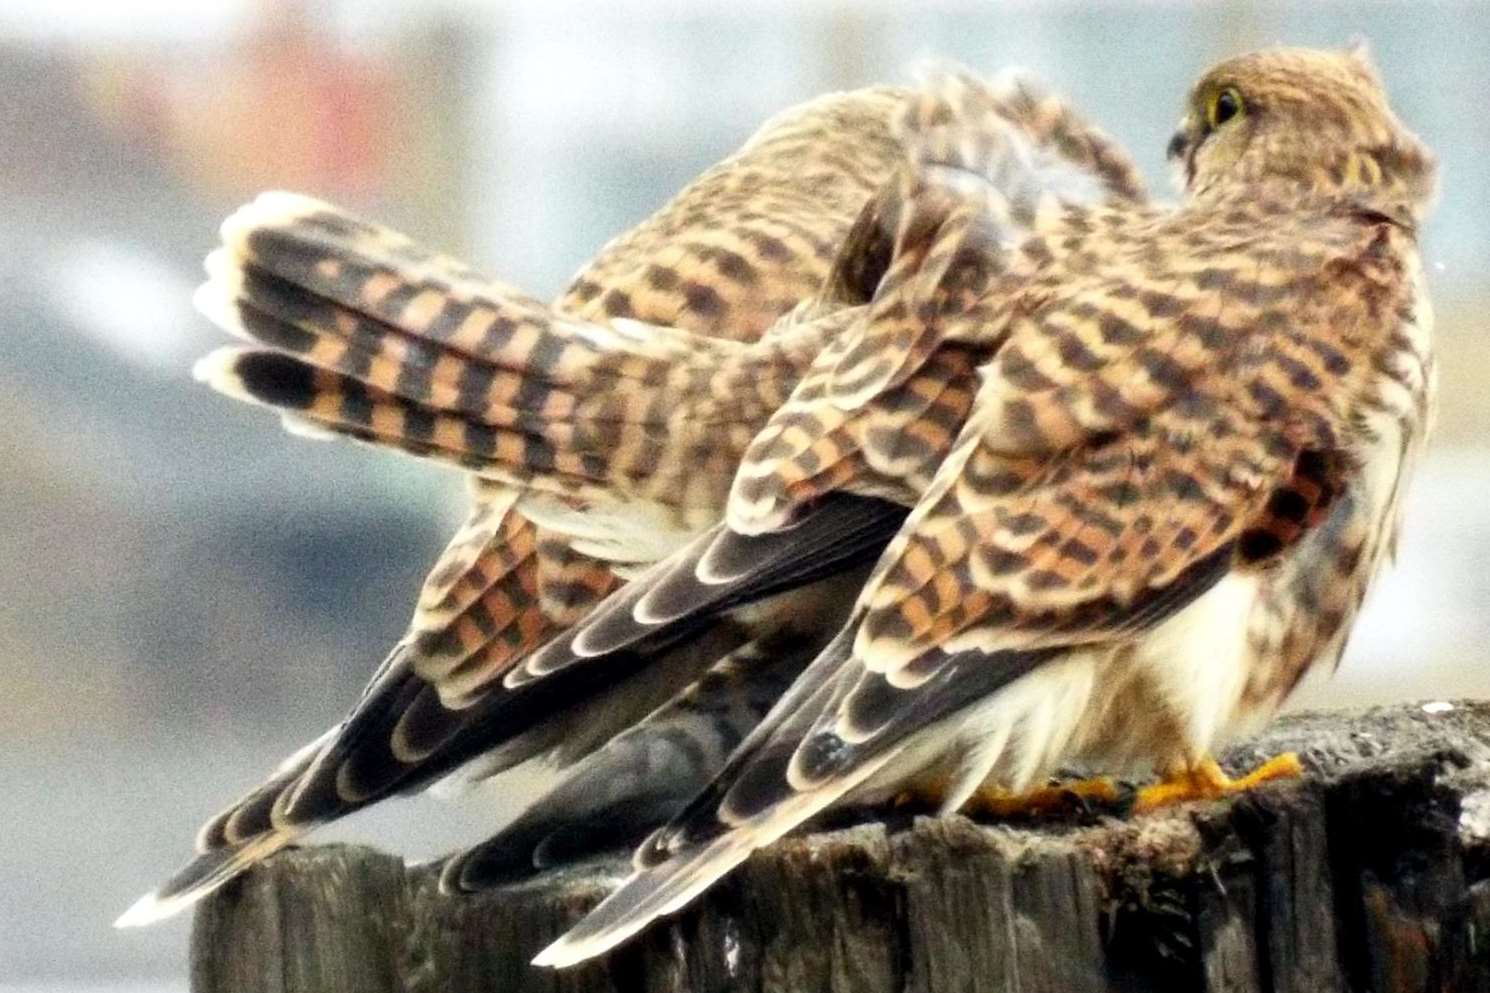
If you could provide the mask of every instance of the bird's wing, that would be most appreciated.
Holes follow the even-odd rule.
[[[1230,570],[1261,568],[1328,517],[1329,502],[1351,467],[1347,454],[1398,333],[1381,320],[1408,300],[1407,279],[1382,240],[1390,236],[1356,220],[1334,219],[1245,241],[1247,222],[1174,217],[1137,237],[1174,255],[1106,246],[1108,262],[1067,279],[1041,307],[1011,322],[954,449],[870,576],[851,620],[731,758],[719,778],[640,850],[634,877],[534,961],[557,966],[589,958],[687,902],[754,850],[790,830],[892,762],[902,748],[1074,647],[1131,643],[1192,602]],[[1137,336],[1120,346],[1102,340],[1103,310],[1088,311],[1100,289],[1120,283],[1137,295],[1182,283],[1192,295],[1181,314],[1159,297]],[[1101,416],[1060,420],[1062,431],[1009,432],[1015,402],[1052,389],[1062,391],[1072,409]],[[1081,362],[1051,363],[1037,380],[1007,354],[1040,355],[1073,335],[1082,341]],[[1141,382],[1116,405],[1109,396],[1114,370]],[[1292,307],[1280,312],[1279,285],[1288,285]]]
[[[950,445],[971,402],[967,373],[977,356],[952,346],[975,340],[982,354],[993,350],[1006,327],[1035,296],[1029,287],[1065,253],[1072,211],[1100,204],[1114,217],[1142,204],[1142,191],[1114,146],[1061,101],[1044,93],[1032,80],[1015,75],[989,85],[959,72],[929,80],[906,101],[893,125],[908,160],[895,179],[869,204],[849,236],[857,250],[846,254],[829,279],[827,293],[850,294],[874,287],[866,313],[829,340],[787,400],[750,444],[733,485],[727,512],[732,528],[748,533],[779,526],[821,494],[846,485],[914,502]],[[864,260],[883,260],[866,274]]]
[[[579,925],[535,961],[560,966],[589,957],[628,937],[654,917],[675,911],[749,854],[821,811],[894,760],[902,747],[1057,656],[1067,644],[1091,640],[1098,629],[1132,635],[1197,597],[1230,567],[1229,544],[1175,557],[1171,582],[1122,603],[1112,593],[1086,607],[1020,595],[1031,577],[1088,560],[1069,540],[1092,527],[1084,504],[1112,479],[1122,480],[1130,444],[1126,438],[1102,452],[1072,454],[1059,472],[1032,469],[1017,492],[965,519],[926,515],[919,506],[877,568],[881,578],[866,588],[857,617],[784,696],[709,787],[641,850],[635,875]],[[984,550],[973,541],[994,535],[1017,513],[1028,549],[1001,564],[1001,574],[972,576],[971,559]],[[997,643],[1008,628],[1038,630],[1045,638],[1010,638],[1018,647],[982,650],[982,643]],[[961,555],[946,563],[920,561],[928,544],[940,550],[954,538]],[[1140,490],[1130,509],[1149,500],[1148,518],[1164,516],[1157,492]],[[972,645],[957,652],[934,638],[950,631]],[[1128,542],[1140,514],[1111,520]],[[976,625],[980,640],[965,636]]]
[[[1005,283],[1034,262],[1001,258],[1024,248],[1014,231],[1039,230],[1084,195],[1108,203],[1113,195],[1091,176],[1074,180],[1064,159],[1052,166],[995,112],[992,91],[961,75],[925,87],[896,122],[900,142],[914,151],[912,175],[895,186],[907,200],[874,204],[866,213],[895,219],[888,266],[867,309],[852,311],[857,320],[818,354],[802,384],[752,444],[736,480],[727,523],[716,527],[612,596],[582,623],[534,652],[502,677],[512,690],[641,646],[665,633],[878,556],[903,511],[925,489],[956,436],[973,399],[976,353],[971,344],[980,334],[997,340],[1011,313],[997,298]],[[889,375],[874,374],[875,393],[833,388],[845,355],[838,343],[874,339],[902,356]],[[762,494],[773,498],[770,515],[761,513]],[[868,243],[872,226],[867,223],[855,229]],[[1020,81],[1017,92],[1029,94],[1031,85]]]
[[[768,121],[740,150],[704,173],[655,214],[608,244],[576,277],[557,305],[563,312],[592,321],[630,318],[742,341],[754,341],[783,315],[818,292],[864,202],[890,177],[904,156],[889,123],[907,95],[904,90],[884,87],[828,95],[789,110]]]
[[[648,717],[565,770],[563,777],[523,814],[492,837],[451,859],[442,872],[442,889],[468,892],[523,879],[547,868],[638,844],[648,833],[674,816],[717,774],[732,751],[822,647],[822,632],[832,627],[812,620],[752,640],[714,663],[702,677]]]

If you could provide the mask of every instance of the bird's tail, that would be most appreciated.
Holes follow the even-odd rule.
[[[568,497],[614,499],[636,497],[683,506],[718,508],[740,454],[760,425],[790,392],[799,374],[833,329],[812,321],[751,346],[627,320],[598,325],[565,318],[535,299],[485,278],[389,229],[361,221],[325,203],[290,193],[266,193],[232,215],[222,226],[223,245],[207,258],[208,279],[196,295],[199,308],[216,323],[252,344],[213,352],[199,363],[197,375],[224,393],[280,410],[292,429],[344,435],[467,468],[491,479]]]

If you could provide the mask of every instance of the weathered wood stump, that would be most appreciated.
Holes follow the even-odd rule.
[[[559,973],[527,965],[529,958],[602,897],[625,869],[620,859],[473,898],[441,896],[435,870],[365,848],[327,847],[285,852],[201,905],[192,937],[192,986],[200,993],[403,993],[407,991],[767,991],[1084,993],[1088,991],[1342,991],[1490,990],[1490,703],[1459,703],[1291,716],[1226,758],[1240,768],[1283,750],[1298,750],[1312,774],[1237,799],[1132,819],[1082,814],[1025,826],[976,824],[960,817],[871,824],[787,840],[758,854],[679,917],[658,925],[597,963]]]

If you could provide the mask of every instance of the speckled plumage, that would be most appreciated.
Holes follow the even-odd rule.
[[[750,853],[832,804],[880,798],[926,780],[943,784],[944,809],[955,810],[981,789],[1023,790],[1068,762],[1115,770],[1143,762],[1170,774],[1203,768],[1217,742],[1268,717],[1306,669],[1336,662],[1360,600],[1393,539],[1403,482],[1426,431],[1432,394],[1431,313],[1424,291],[1416,238],[1434,189],[1433,158],[1390,110],[1374,70],[1361,54],[1277,49],[1225,61],[1199,82],[1172,152],[1182,171],[1185,200],[1172,210],[1134,202],[1020,204],[1009,187],[986,182],[988,132],[953,143],[960,178],[917,230],[934,231],[919,254],[905,240],[862,321],[834,340],[747,451],[722,528],[651,577],[667,595],[627,589],[582,625],[523,664],[559,666],[549,654],[589,648],[588,625],[605,625],[609,651],[626,644],[614,632],[628,613],[636,635],[688,613],[688,576],[699,603],[721,599],[720,583],[751,583],[747,569],[721,574],[710,563],[836,512],[844,492],[887,496],[914,507],[870,573],[848,623],[734,754],[719,777],[638,852],[634,876],[535,962],[563,966],[593,956],[687,902]],[[965,417],[928,433],[908,459],[896,388],[945,355],[964,356]]]
[[[213,254],[200,306],[215,322],[269,351],[243,353],[237,393],[281,408],[291,429],[345,435],[469,469],[472,445],[495,444],[497,425],[510,426],[518,378],[503,374],[486,343],[506,332],[508,360],[528,327],[546,328],[561,314],[590,323],[623,317],[738,341],[751,341],[823,280],[843,232],[897,158],[887,123],[903,92],[888,89],[830,96],[779,115],[733,156],[701,177],[657,213],[609,244],[577,274],[553,308],[389,231],[301,197],[271,195],[225,225],[225,249]],[[543,528],[532,518],[573,520],[568,491],[558,507],[517,508],[521,490],[501,481],[472,476],[472,513],[430,572],[406,636],[375,673],[361,707],[390,696],[379,731],[397,755],[419,766],[465,723],[482,687],[533,646],[580,618],[619,582],[611,562],[577,551],[572,535]],[[285,762],[276,774],[201,829],[197,859],[156,895],[143,919],[174,911],[304,832],[281,815],[300,779],[336,737],[335,729]],[[646,713],[657,692],[613,713],[588,715],[613,730]],[[679,540],[678,513],[669,505],[657,555]],[[375,798],[371,793],[342,802],[345,813]],[[580,389],[599,395],[609,390],[582,379]]]
[[[744,733],[813,652],[788,652],[737,696],[713,672],[742,673],[761,645],[821,647],[853,600],[853,564],[877,553],[904,512],[871,510],[880,530],[836,545],[845,554],[793,574],[804,589],[789,603],[755,610],[744,622],[713,617],[569,681],[537,680],[520,664],[534,647],[580,620],[627,575],[670,553],[722,513],[736,467],[755,433],[790,394],[799,376],[867,300],[892,249],[887,219],[905,197],[905,127],[897,122],[915,91],[881,88],[825,97],[783,114],[653,217],[607,246],[552,308],[389,231],[302,196],[268,194],[227,221],[198,304],[219,324],[252,344],[210,356],[200,374],[229,394],[278,409],[293,430],[353,437],[471,471],[473,511],[431,572],[410,625],[347,721],[287,761],[274,776],[202,829],[197,859],[128,918],[136,923],[172,912],[315,825],[458,770],[464,778],[487,775],[543,754],[577,766],[515,830],[559,830],[564,796],[620,804],[626,762],[687,729],[707,757],[633,813],[634,830],[659,824],[723,763],[716,741]],[[1089,171],[1125,195],[1142,195],[1135,170],[1119,150],[1054,99],[1015,85],[1004,90],[1007,117],[1070,171]],[[935,357],[909,392],[955,376]],[[620,740],[612,737],[660,705],[664,708]]]

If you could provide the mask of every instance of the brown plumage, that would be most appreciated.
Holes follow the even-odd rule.
[[[407,634],[388,656],[348,720],[288,760],[274,776],[202,829],[197,859],[126,917],[136,924],[173,912],[319,823],[449,774],[488,775],[543,754],[569,764],[605,745],[518,828],[560,830],[565,796],[603,799],[574,818],[615,810],[627,763],[684,727],[700,741],[736,741],[840,622],[855,589],[829,577],[876,555],[904,512],[870,505],[846,519],[847,537],[832,523],[817,538],[830,553],[790,574],[796,598],[738,620],[711,615],[598,666],[540,679],[519,664],[534,647],[580,620],[626,575],[666,555],[720,516],[745,448],[825,346],[861,309],[893,252],[894,215],[925,164],[906,160],[904,115],[913,91],[882,89],[825,97],[782,115],[652,218],[606,247],[552,308],[386,230],[304,197],[268,194],[227,221],[198,303],[218,324],[252,343],[208,357],[200,374],[224,392],[281,410],[288,426],[314,435],[341,434],[471,471],[473,511],[430,574]],[[1055,99],[1013,83],[1000,91],[1001,113],[1045,159],[1034,169],[1127,199],[1142,196],[1134,168],[1118,149]],[[685,774],[628,815],[639,829],[665,821],[722,763],[723,752],[711,744]],[[758,658],[763,644],[797,668],[763,664],[750,693],[692,692],[693,680]],[[905,390],[915,409],[965,405],[966,395],[940,400],[938,382],[957,378],[937,359]],[[664,703],[637,735],[612,738]],[[778,650],[788,633],[796,649]]]
[[[283,409],[292,429],[346,435],[466,468],[503,427],[518,428],[503,437],[529,443],[513,420],[510,399],[520,380],[503,374],[483,339],[507,334],[505,358],[513,360],[513,344],[558,341],[546,331],[560,316],[600,324],[619,316],[735,341],[750,342],[824,280],[833,249],[861,206],[898,159],[887,123],[903,92],[887,90],[836,95],[784,113],[642,224],[613,241],[579,272],[552,308],[389,231],[302,197],[270,194],[224,225],[225,248],[213,254],[199,305],[215,322],[269,351],[246,351],[233,362],[231,391]],[[472,476],[472,513],[430,572],[406,636],[375,674],[362,707],[390,696],[374,732],[385,740],[384,776],[401,789],[400,769],[421,764],[473,716],[469,705],[490,681],[542,640],[582,617],[619,582],[613,562],[585,554],[571,535],[543,528],[516,506],[521,493],[504,482]],[[308,826],[273,816],[335,736],[335,729],[287,760],[278,773],[203,827],[198,839],[199,858],[139,907],[141,922],[173,912],[303,833]],[[660,539],[641,549],[595,549],[633,557],[659,556],[689,532],[675,499],[664,506]],[[624,728],[668,693],[665,685],[601,716],[602,730]],[[580,378],[581,396],[613,394],[614,377],[603,386]],[[348,812],[375,798],[371,790],[323,816]],[[564,505],[530,516],[574,519]],[[609,530],[638,529],[623,516]],[[684,347],[709,348],[701,336]]]
[[[928,781],[944,782],[944,809],[955,810],[981,789],[1023,790],[1067,762],[1114,770],[1141,764],[1199,782],[1215,776],[1208,755],[1219,741],[1268,717],[1306,669],[1336,662],[1363,593],[1393,542],[1404,479],[1426,432],[1434,379],[1417,231],[1434,192],[1433,158],[1390,110],[1375,71],[1362,54],[1279,49],[1228,60],[1201,78],[1172,151],[1183,173],[1184,201],[1172,210],[1135,203],[1070,204],[985,181],[1003,162],[996,116],[976,113],[978,86],[954,78],[920,115],[978,122],[928,157],[965,177],[943,186],[955,195],[917,200],[930,216],[900,225],[902,247],[861,320],[836,337],[747,451],[722,527],[615,596],[589,619],[521,664],[543,672],[648,637],[753,583],[749,554],[854,506],[845,493],[885,496],[914,507],[870,574],[848,622],[733,755],[718,778],[638,852],[634,876],[536,962],[561,966],[591,957],[687,902],[751,852],[833,803],[871,800]],[[972,402],[907,446],[901,389],[940,361],[939,397],[967,393]],[[912,231],[934,231],[921,252],[908,246]]]

